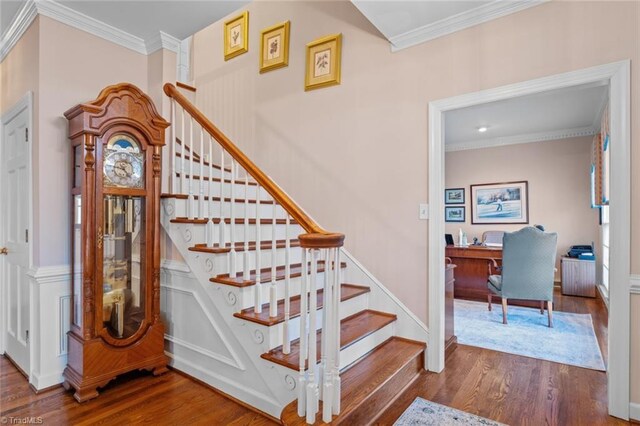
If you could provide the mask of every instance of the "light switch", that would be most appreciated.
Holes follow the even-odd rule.
[[[429,205],[425,203],[421,203],[423,204],[419,204],[419,219],[422,220],[428,220],[429,218]]]

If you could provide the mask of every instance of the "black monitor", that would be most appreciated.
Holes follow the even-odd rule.
[[[452,234],[445,234],[445,237],[446,245],[454,245],[454,240]]]

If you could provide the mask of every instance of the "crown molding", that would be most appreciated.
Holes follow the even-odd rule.
[[[453,143],[449,143],[445,145],[445,151],[448,152],[495,147],[518,144],[523,144],[537,142],[542,142],[554,140],[558,140],[586,136],[591,136],[597,133],[598,129],[593,126],[582,127],[557,131],[534,133],[512,136],[461,142]]]
[[[406,32],[389,38],[392,51],[397,51],[462,30],[542,4],[549,0],[530,0],[514,1],[496,0],[492,2],[438,21]]]
[[[9,27],[4,33],[0,42],[0,62],[3,60],[23,35],[38,15],[43,15],[72,27],[91,34],[144,55],[148,55],[160,49],[166,49],[178,53],[180,44],[180,40],[161,31],[157,34],[145,40],[91,17],[51,0],[28,0],[18,13]]]

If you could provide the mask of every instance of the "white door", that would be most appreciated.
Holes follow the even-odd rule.
[[[21,103],[2,117],[2,138],[0,144],[0,236],[0,281],[2,297],[3,327],[4,351],[22,370],[25,374],[29,375],[30,369],[29,346],[29,306],[30,302],[28,273],[29,267],[29,181],[30,129],[31,97],[29,93]]]

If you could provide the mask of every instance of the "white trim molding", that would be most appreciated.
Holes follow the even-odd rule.
[[[566,139],[575,137],[592,136],[596,134],[599,129],[594,126],[586,126],[584,127],[546,132],[532,133],[520,135],[468,141],[446,143],[444,151],[448,152],[495,147],[518,144],[522,144]]]
[[[63,281],[71,279],[71,267],[68,265],[55,265],[57,266],[33,267],[28,271],[27,276],[31,278],[39,285]]]
[[[144,55],[148,55],[160,49],[166,49],[178,54],[180,40],[162,31],[146,40],[84,14],[52,0],[27,0],[22,8],[15,17],[11,24],[2,36],[0,43],[0,62],[4,59],[26,31],[39,14],[101,38]]]
[[[533,0],[511,1],[496,0],[489,3],[435,22],[389,38],[392,51],[397,51],[465,29],[502,17],[542,4],[548,0]]]
[[[640,403],[630,403],[630,414],[629,416],[631,420],[640,421]]]
[[[630,278],[630,293],[632,294],[636,294],[640,295],[640,275],[631,275]]]
[[[444,114],[448,111],[537,93],[604,81],[609,83],[611,139],[616,145],[616,149],[612,150],[610,178],[611,192],[610,209],[611,227],[609,308],[609,319],[608,410],[611,415],[625,420],[629,418],[630,394],[630,293],[639,290],[637,276],[630,281],[631,240],[629,230],[631,226],[630,109],[630,60],[617,62],[569,72],[430,102],[429,107],[429,136],[428,147],[430,220],[428,241],[429,253],[428,300],[429,310],[429,369],[438,372],[444,368],[444,242],[442,236],[444,232]]]

